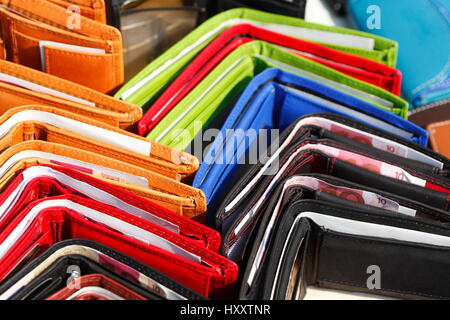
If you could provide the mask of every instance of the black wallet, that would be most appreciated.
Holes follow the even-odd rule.
[[[285,211],[282,218],[275,228],[275,235],[264,268],[259,268],[258,281],[254,286],[258,289],[252,293],[261,299],[301,299],[305,294],[307,285],[347,291],[361,292],[398,298],[419,299],[450,299],[450,284],[441,280],[446,279],[450,264],[449,251],[450,231],[448,226],[401,215],[388,213],[384,210],[361,208],[328,203],[318,200],[301,200],[292,203]],[[374,281],[371,277],[375,269],[380,281]],[[241,294],[249,293],[244,289]]]
[[[284,178],[300,174],[321,174],[331,176],[377,190],[382,193],[420,202],[428,207],[440,210],[445,213],[449,211],[449,200],[448,193],[429,188],[448,188],[449,181],[447,176],[448,160],[417,145],[396,140],[420,154],[440,162],[439,168],[423,162],[402,157],[368,146],[364,143],[359,142],[314,126],[306,126],[297,131],[293,130],[296,124],[286,130],[281,137],[279,145],[283,146],[283,142],[290,140],[289,145],[278,154],[278,163],[281,170],[276,170],[274,174],[258,175],[262,170],[270,170],[261,163],[253,166],[245,172],[240,172],[241,178],[233,185],[235,186],[225,199],[217,212],[215,225],[222,232],[223,242],[220,252],[230,259],[238,263],[243,261],[246,249],[252,241],[253,233],[262,213],[268,202],[273,196],[273,192]],[[391,177],[387,175],[383,175],[369,167],[363,167],[358,164],[325,154],[319,150],[310,149],[300,150],[307,145],[320,145],[333,147],[385,163],[387,168],[396,167],[401,174],[405,174],[405,179],[398,179],[396,174]],[[406,183],[407,179],[417,179],[427,183],[427,188],[413,183]],[[358,127],[375,134],[376,129]],[[346,118],[333,116],[333,121],[344,120]],[[361,124],[353,123],[353,127]]]

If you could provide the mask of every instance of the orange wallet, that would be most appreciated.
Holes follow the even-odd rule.
[[[4,44],[3,40],[0,39],[0,59],[4,59],[5,57],[5,51]]]
[[[450,157],[450,119],[445,121],[437,122],[431,124],[426,127],[429,133],[431,147],[437,152],[447,157]]]
[[[0,155],[0,190],[4,190],[21,170],[37,164],[51,164],[71,168],[90,175],[140,196],[170,210],[186,217],[202,221],[206,210],[206,198],[202,191],[177,181],[145,169],[114,159],[91,152],[60,144],[36,140],[17,143],[3,151]]]
[[[40,106],[23,106],[7,110],[0,118],[0,150],[4,150],[20,142],[30,140],[40,140],[62,144],[99,154],[131,164],[177,180],[188,178],[194,174],[200,165],[197,158],[191,155],[146,139],[128,132],[79,115],[52,107]]]
[[[45,0],[1,0],[0,15],[0,21],[2,25],[2,37],[6,50],[6,59],[13,62],[54,75],[61,78],[75,82],[104,93],[112,92],[124,82],[124,70],[122,40],[120,31],[115,28],[82,16]]]
[[[68,1],[60,0],[47,0],[50,2],[60,6],[66,9],[71,8],[71,6],[76,6],[78,9],[80,14],[85,17],[105,24],[107,19],[106,14],[106,6],[104,0],[66,0]]]
[[[6,61],[0,59],[0,115],[13,107],[35,104],[49,106],[73,112],[121,128],[126,129],[142,118],[142,109],[137,106],[106,95],[91,89],[66,80]]]

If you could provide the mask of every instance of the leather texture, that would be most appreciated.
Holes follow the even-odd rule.
[[[59,6],[45,0],[3,0],[2,4],[7,8],[0,8],[0,20],[2,24],[2,37],[5,43],[8,60],[34,69],[41,70],[53,75],[85,86],[103,93],[110,93],[119,87],[124,81],[124,71],[121,34],[117,29],[73,13]],[[45,45],[40,51],[40,42],[46,40],[81,47],[104,50],[104,53],[92,52],[70,48],[63,48],[53,45]]]
[[[33,104],[48,106],[76,113],[80,115],[124,129],[128,129],[142,117],[142,110],[137,106],[118,100],[89,88],[30,68],[6,61],[0,60],[0,73],[7,76],[17,78],[0,82],[0,114],[2,114],[11,108],[21,106]],[[60,95],[59,97],[50,92],[46,93],[41,89],[29,89],[17,82],[21,80],[29,82],[28,83],[44,87],[48,89],[57,91]]]
[[[276,69],[268,69],[255,77],[249,84],[228,116],[220,132],[220,137],[227,137],[229,142],[225,142],[224,138],[216,140],[206,154],[192,185],[203,190],[206,194],[208,203],[216,202],[214,198],[232,185],[229,180],[237,169],[239,161],[247,152],[257,137],[247,137],[239,136],[241,131],[259,132],[260,129],[278,129],[282,132],[300,117],[310,113],[327,112],[350,116],[354,120],[358,120],[373,123],[369,119],[363,120],[351,111],[355,110],[382,121],[377,128],[389,132],[388,128],[381,126],[386,123],[411,133],[410,140],[426,145],[428,138],[426,131],[407,121],[359,99],[307,79]],[[350,109],[344,110],[327,106],[322,103],[301,96],[291,90],[296,88],[335,102]],[[230,130],[236,131],[230,134]],[[239,148],[235,147],[238,142]]]

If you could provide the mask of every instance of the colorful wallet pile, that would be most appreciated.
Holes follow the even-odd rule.
[[[4,0],[0,8],[1,38],[0,89],[0,300],[203,300],[207,299],[278,300],[307,299],[314,289],[406,299],[450,299],[450,283],[446,281],[450,260],[450,197],[449,122],[413,123],[407,117],[419,100],[443,98],[445,79],[416,96],[410,90],[422,79],[404,71],[405,54],[389,36],[312,23],[296,17],[303,16],[306,1],[218,1],[216,11],[233,8],[213,16],[167,50],[153,44],[168,38],[180,38],[201,19],[203,2],[164,8],[146,1],[60,0]],[[128,73],[132,73],[159,51],[164,52],[136,74],[112,96],[124,80],[124,55]],[[382,283],[373,287],[368,285],[368,270],[382,269]],[[348,2],[348,10],[354,13],[364,0]],[[444,0],[430,0],[433,6]]]

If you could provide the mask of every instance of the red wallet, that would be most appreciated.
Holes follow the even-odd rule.
[[[56,196],[76,194],[75,195],[101,202],[107,205],[126,212],[133,216],[159,226],[167,231],[171,231],[203,248],[218,252],[220,245],[220,236],[218,232],[192,220],[172,212],[127,191],[72,169],[53,165],[36,165],[23,170],[7,187],[0,196],[0,233],[4,231],[5,227],[31,202],[45,198],[49,199]]]
[[[337,70],[345,74],[378,86],[395,94],[400,95],[402,76],[400,71],[380,63],[357,56],[345,53],[314,43],[298,39],[248,24],[240,24],[226,30],[205,48],[173,82],[150,108],[139,122],[138,127],[138,133],[143,137],[162,120],[178,103],[230,53],[241,45],[254,40],[263,40],[280,46],[297,54]]]
[[[95,201],[74,195],[65,195],[46,199],[35,201],[17,214],[0,235],[0,281],[4,280],[17,266],[29,261],[43,252],[54,244],[67,239],[85,239],[95,241],[127,255],[138,260],[176,280],[195,291],[207,297],[223,298],[228,296],[230,288],[236,280],[238,269],[235,263],[216,253],[198,246],[196,242],[180,236],[125,212]]]

